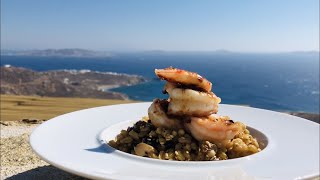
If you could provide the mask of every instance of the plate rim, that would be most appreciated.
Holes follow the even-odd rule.
[[[51,124],[49,123],[54,123],[54,120],[70,114],[77,113],[82,111],[86,111],[99,108],[107,108],[117,106],[130,105],[145,104],[149,104],[152,102],[140,102],[136,103],[130,103],[118,104],[114,105],[100,106],[84,109],[71,112],[60,115],[50,119],[41,124],[33,130],[32,134],[30,135],[29,142],[34,153],[35,153],[42,159],[52,165],[58,168],[71,173],[74,174],[85,177],[89,178],[100,179],[105,179],[100,176],[86,173],[81,170],[76,170],[72,168],[66,167],[68,166],[63,166],[47,158],[37,151],[36,146],[34,143],[34,137],[41,128],[45,126],[49,126]],[[288,118],[292,117],[297,118],[304,121],[304,123],[310,123],[313,125],[318,125],[319,127],[319,124],[306,119],[281,112],[258,108],[245,106],[228,104],[222,104],[222,105],[227,107],[228,106],[239,107],[247,109],[260,110],[265,111],[268,113],[275,113],[287,116]],[[316,177],[320,175],[316,173],[314,174],[309,174],[303,178]],[[270,149],[272,144],[268,144],[268,145],[265,150]],[[271,137],[264,133],[267,137],[268,139]],[[261,153],[256,153],[259,154]]]

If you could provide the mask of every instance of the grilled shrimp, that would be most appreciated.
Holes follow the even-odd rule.
[[[221,101],[221,99],[211,92],[210,93],[198,91],[190,89],[179,88],[176,84],[168,82],[165,86],[164,91],[168,93],[170,97],[170,102],[168,108],[168,114],[172,115],[181,116],[196,116],[198,117],[207,116],[218,111],[218,105]]]
[[[198,74],[196,73],[170,67],[169,68],[161,69],[155,69],[155,74],[160,78],[165,80],[169,82],[178,83],[182,85],[189,86],[202,91],[206,92],[210,92],[212,87],[212,83]]]
[[[204,141],[206,140],[212,142],[222,142],[224,141],[233,139],[237,134],[244,130],[245,126],[242,123],[238,122],[234,122],[227,116],[220,116],[216,114],[212,114],[211,116],[199,118],[200,117],[191,117],[191,121],[187,123],[184,124],[187,130],[189,130],[193,137],[199,141]]]
[[[150,119],[152,124],[157,127],[162,127],[172,129],[176,129],[184,127],[181,120],[176,118],[170,117],[166,114],[166,112],[168,105],[168,101],[166,100],[155,99],[151,105],[148,110],[148,114],[149,118]]]

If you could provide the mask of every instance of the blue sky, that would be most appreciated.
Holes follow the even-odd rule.
[[[224,1],[204,0],[200,1],[182,0],[171,1],[167,0],[152,1],[148,0],[128,1],[75,0],[71,1],[61,0],[30,0],[26,1],[16,0],[1,0],[1,49],[34,49],[57,48],[83,48],[97,50],[158,50],[181,51],[209,51],[219,49],[244,52],[266,52],[319,50],[319,0],[248,0],[240,1],[234,0]]]

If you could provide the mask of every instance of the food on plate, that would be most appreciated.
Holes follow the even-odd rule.
[[[241,157],[253,154],[261,151],[259,144],[242,122],[235,122],[226,116],[216,114],[218,110],[218,105],[222,100],[212,92],[212,83],[196,73],[170,67],[165,69],[156,69],[155,74],[160,78],[167,81],[163,91],[169,95],[169,99],[155,99],[148,109],[148,116],[137,122],[133,126],[121,131],[114,140],[109,141],[109,145],[121,151],[139,156],[165,160],[192,161],[206,161],[223,160]]]
[[[203,140],[207,140],[213,142],[221,142],[233,139],[233,138],[243,130],[243,124],[239,122],[234,122],[227,116],[220,116],[216,114],[213,114],[207,117],[192,117],[190,118],[190,122],[184,123],[186,128],[193,136],[193,137],[199,141]]]
[[[204,92],[191,89],[182,88],[175,84],[171,83],[166,83],[165,87],[163,92],[168,93],[170,97],[170,102],[168,108],[168,114],[172,115],[183,116],[189,116],[191,117],[196,116],[200,117],[207,116],[218,111],[218,105],[221,101],[221,99],[211,92]]]
[[[160,69],[155,69],[155,73],[159,78],[167,81],[170,82],[186,86],[190,88],[201,90],[206,92],[210,92],[212,87],[212,83],[198,74],[193,72],[190,72],[185,70],[169,67],[170,68]]]
[[[177,118],[167,115],[168,105],[169,104],[168,100],[165,100],[155,99],[151,105],[148,109],[148,115],[150,118],[152,124],[157,127],[173,128],[174,129],[182,128],[183,126],[183,124],[181,120]]]

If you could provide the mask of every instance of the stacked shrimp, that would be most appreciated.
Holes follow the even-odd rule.
[[[170,67],[165,69],[156,69],[155,74],[161,79],[167,81],[163,91],[169,95],[169,99],[159,100],[161,99],[155,99],[147,111],[152,124],[157,127],[162,127],[172,129],[184,128],[192,134],[194,138],[200,141],[223,142],[223,141],[233,139],[242,129],[241,123],[235,123],[227,116],[220,116],[216,114],[218,110],[218,105],[222,100],[211,91],[212,83],[207,80],[196,73]]]

